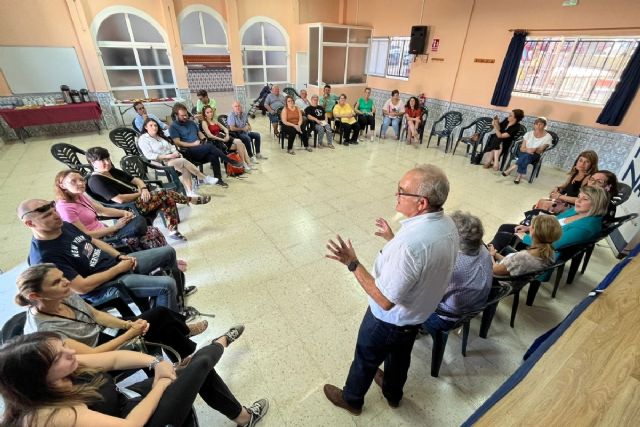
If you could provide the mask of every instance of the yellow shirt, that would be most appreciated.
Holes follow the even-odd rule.
[[[337,115],[352,114],[356,113],[351,105],[345,102],[344,106],[341,106],[339,103],[335,105],[333,111],[334,117]],[[352,124],[356,123],[356,117],[352,117],[348,118],[344,117],[340,119],[342,123]]]

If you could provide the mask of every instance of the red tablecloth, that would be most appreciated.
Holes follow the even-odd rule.
[[[22,128],[28,126],[52,124],[89,120],[101,120],[101,106],[96,102],[83,103],[51,106],[46,106],[38,108],[24,109],[16,109],[10,110],[0,109],[0,115],[12,129]]]

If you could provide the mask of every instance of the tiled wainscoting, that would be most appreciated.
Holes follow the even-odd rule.
[[[633,147],[637,136],[597,129],[590,127],[555,121],[551,117],[547,117],[548,121],[547,129],[551,130],[557,133],[559,137],[559,144],[546,158],[545,162],[563,169],[569,169],[580,152],[591,149],[597,152],[599,156],[599,168],[617,172]],[[458,111],[463,114],[463,126],[467,125],[477,118],[483,116],[491,117],[497,115],[503,118],[506,114],[502,111],[432,99],[428,99],[428,113],[426,136],[434,123],[443,114],[449,110]],[[382,117],[380,111],[385,101],[390,98],[390,91],[372,89],[372,97],[379,112],[379,119],[381,124]],[[528,130],[532,130],[535,117],[526,116],[522,123]],[[400,94],[404,102],[412,95],[408,94]],[[455,140],[458,136],[458,130],[455,131]]]
[[[209,92],[225,92],[233,90],[233,86],[230,68],[221,67],[219,68],[195,69],[189,69],[187,75],[188,85],[192,93],[201,89],[203,89]]]

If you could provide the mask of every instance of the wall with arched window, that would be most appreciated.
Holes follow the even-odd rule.
[[[174,98],[177,94],[177,87],[171,59],[168,49],[167,37],[159,23],[143,12],[129,8],[122,12],[114,10],[113,13],[105,11],[97,16],[93,23],[92,28],[101,59],[105,75],[113,96],[117,100],[128,100],[140,98]]]
[[[290,81],[289,38],[285,29],[276,21],[268,17],[258,16],[246,21],[240,30],[243,75],[246,89],[249,97],[256,98],[263,86],[268,83],[284,85]]]

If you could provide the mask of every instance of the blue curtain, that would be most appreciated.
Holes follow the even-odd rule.
[[[640,86],[640,45],[637,45],[635,51],[622,74],[621,78],[597,119],[597,123],[612,126],[616,126],[620,125]]]
[[[512,91],[516,81],[518,70],[525,44],[527,32],[515,32],[509,45],[494,91],[490,104],[497,106],[508,106],[510,101]]]

